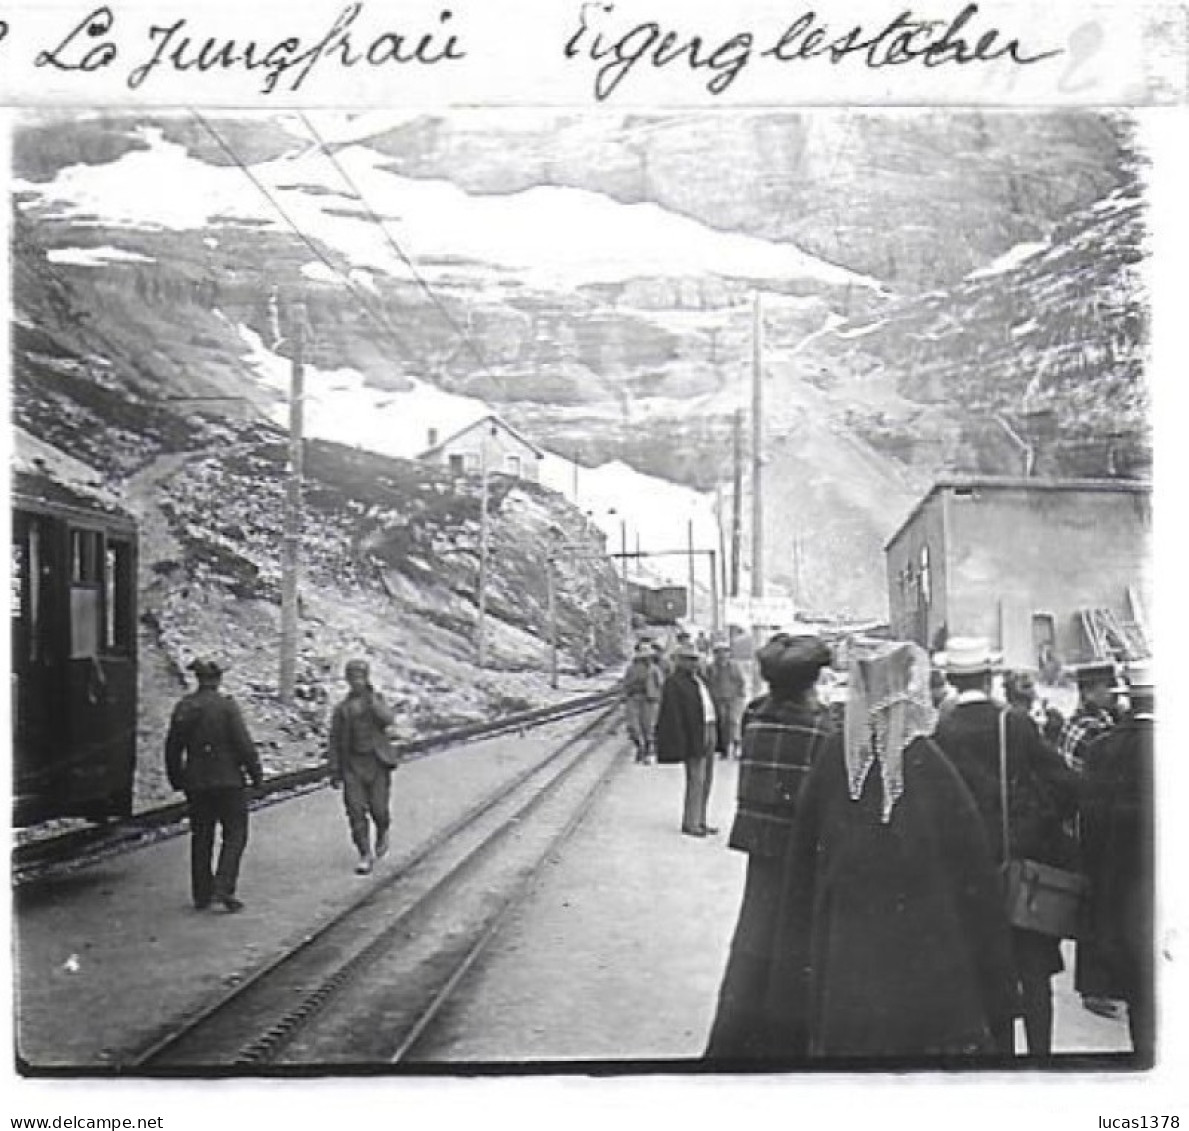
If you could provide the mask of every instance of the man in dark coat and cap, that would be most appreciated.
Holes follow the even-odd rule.
[[[1126,1002],[1133,1050],[1144,1066],[1153,1064],[1155,1044],[1154,955],[1154,690],[1150,666],[1144,662],[1128,669],[1130,709],[1118,725],[1091,743],[1085,754],[1081,822],[1083,865],[1090,884],[1085,918],[1077,946],[1077,982],[1083,994]]]
[[[223,669],[212,659],[201,658],[189,664],[199,688],[179,701],[172,714],[165,746],[165,760],[170,785],[186,794],[191,828],[191,891],[195,908],[204,909],[216,900],[229,912],[238,912],[245,906],[236,894],[240,864],[248,837],[248,801],[244,779],[258,787],[264,781],[259,758],[236,702],[219,691]],[[221,826],[222,840],[217,867],[212,875],[212,859],[216,829]]]
[[[1077,812],[1077,778],[1044,739],[1029,716],[1007,711],[990,699],[993,674],[1000,662],[985,639],[952,637],[945,653],[934,658],[959,693],[953,710],[938,724],[935,738],[971,791],[996,861],[1026,858],[1067,870],[1076,866],[1076,845],[1064,828]],[[1051,1052],[1053,1014],[1051,978],[1064,969],[1058,938],[1033,930],[1012,926],[1012,945],[1021,994],[1028,1053],[1033,1057],[1047,1057]],[[1000,761],[1001,714],[1008,775],[1007,826],[1011,844],[1004,846]]]
[[[745,890],[705,1057],[722,1062],[760,1061],[778,1058],[784,1050],[772,1046],[764,1025],[769,971],[773,957],[774,933],[784,861],[802,784],[815,758],[841,741],[815,692],[819,672],[832,660],[829,648],[817,636],[776,634],[756,654],[760,671],[769,692],[747,706],[742,723],[742,749],[737,792],[737,810],[728,845],[748,854]]]
[[[1097,661],[1079,666],[1076,671],[1079,700],[1076,710],[1064,724],[1057,740],[1057,752],[1074,772],[1081,772],[1086,751],[1095,740],[1113,727],[1115,719],[1112,709],[1115,699],[1118,680],[1114,662]]]
[[[675,670],[666,678],[662,688],[656,734],[657,761],[662,764],[683,764],[685,768],[685,790],[683,808],[682,833],[695,837],[706,837],[719,831],[707,824],[708,803],[713,777],[714,753],[717,742],[717,722],[711,694],[699,672],[701,655],[692,643],[679,644],[674,653]]]

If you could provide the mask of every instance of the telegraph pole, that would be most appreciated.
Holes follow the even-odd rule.
[[[717,636],[721,629],[718,566],[718,552],[712,549],[709,553],[710,559],[711,599],[712,605],[712,633]]]
[[[743,459],[742,450],[742,410],[735,410],[733,422],[733,471],[732,494],[732,516],[730,546],[730,572],[728,593],[732,597],[739,597],[742,531]]]
[[[623,623],[624,649],[630,654],[631,650],[632,632],[630,597],[628,585],[627,544],[627,525],[626,520],[620,519],[621,547],[620,575],[621,581],[621,612]]]
[[[695,565],[694,542],[694,526],[692,518],[687,521],[688,568],[689,584],[689,618],[691,622],[695,620]]]
[[[486,636],[485,632],[488,561],[489,524],[488,478],[485,435],[481,440],[481,456],[480,539],[479,554],[477,618],[477,661],[480,668],[485,667],[486,655]]]
[[[751,596],[757,598],[764,597],[762,477],[762,448],[763,442],[762,419],[762,371],[763,325],[761,295],[758,291],[754,293],[753,316],[752,449],[752,535]]]
[[[304,306],[297,301],[291,313],[292,348],[289,433],[290,449],[282,554],[281,635],[280,656],[280,698],[285,705],[293,702],[296,679],[298,624],[298,589],[302,519],[304,361]]]
[[[550,651],[550,684],[553,689],[558,689],[558,634],[557,630],[555,565],[554,557],[550,555],[546,560],[547,572],[547,609]]]

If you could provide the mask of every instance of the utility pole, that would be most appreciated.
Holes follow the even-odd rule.
[[[477,659],[479,668],[484,668],[486,661],[486,635],[485,631],[489,541],[489,510],[488,485],[487,431],[483,428],[480,435],[480,460],[481,482],[480,511],[480,534],[477,615]]]
[[[281,636],[280,655],[280,698],[285,705],[293,702],[295,689],[298,628],[298,589],[302,516],[304,363],[304,306],[296,301],[291,314],[292,351],[289,430],[290,450],[282,554]]]
[[[726,568],[728,558],[723,516],[724,500],[721,479],[715,485],[716,494],[715,506],[717,542],[718,555],[713,569],[712,584],[720,587],[720,591],[723,595],[729,592]],[[719,601],[715,600],[715,617],[719,615]],[[718,573],[721,568],[721,579]]]
[[[627,527],[626,520],[620,519],[621,547],[620,573],[621,585],[621,611],[623,623],[623,635],[625,650],[630,654],[631,650],[632,632],[630,597],[628,584],[627,545]]]
[[[689,618],[691,622],[695,620],[695,580],[694,526],[692,518],[687,521],[688,570],[689,582]]]
[[[763,322],[761,296],[759,291],[754,293],[753,316],[752,449],[752,535],[751,596],[757,598],[764,597],[762,475],[762,450],[763,442],[762,419],[762,376]]]
[[[550,684],[553,689],[558,689],[558,641],[557,636],[555,560],[551,554],[546,560],[547,572],[547,609],[550,652]]]
[[[737,409],[734,414],[733,425],[733,471],[732,494],[732,518],[731,531],[729,595],[733,597],[739,597],[742,531],[743,456],[742,451],[742,410]]]
[[[718,558],[717,551],[711,549],[710,555],[711,600],[712,606],[712,632],[716,637],[721,630],[720,609],[720,602],[718,578]]]

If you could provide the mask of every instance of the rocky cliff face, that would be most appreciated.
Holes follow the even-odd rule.
[[[292,348],[290,296],[303,298],[307,361],[326,370],[356,370],[374,387],[399,390],[415,375],[445,390],[486,400],[542,445],[594,464],[618,457],[643,470],[706,490],[730,478],[732,413],[750,403],[756,292],[761,293],[769,523],[767,572],[812,610],[878,615],[884,607],[881,542],[937,472],[959,469],[992,473],[1141,474],[1147,464],[1146,301],[1137,273],[1144,242],[1142,170],[1128,121],[1106,114],[808,113],[593,116],[461,113],[415,119],[347,146],[327,130],[328,154],[290,119],[219,120],[222,148],[191,118],[37,117],[16,132],[15,159],[16,418],[64,445],[104,446],[122,470],[135,465],[145,436],[161,445],[178,426],[168,397],[223,396],[226,414],[259,411],[276,400],[245,359],[244,328],[285,356]],[[197,218],[148,223],[131,208],[117,214],[92,182],[157,159],[179,191],[191,179],[223,202]],[[550,239],[606,236],[608,263],[597,264],[600,238],[591,239],[581,273],[537,270],[530,235],[560,200],[573,218]],[[293,230],[232,164],[229,150],[256,171],[302,231]],[[407,220],[430,197],[452,220],[432,237]],[[329,153],[370,175],[364,201],[335,172]],[[396,232],[416,257],[378,267],[375,250]],[[632,245],[663,230],[674,236],[653,255],[631,257]],[[529,216],[521,242],[499,249],[500,228]],[[117,425],[104,405],[123,397]]]
[[[511,193],[542,184],[589,188],[626,203],[649,201],[720,228],[792,243],[829,261],[878,278],[897,289],[925,289],[954,281],[1017,243],[1045,237],[1065,215],[1106,195],[1126,181],[1133,148],[1125,122],[1105,115],[914,111],[871,114],[839,109],[797,113],[705,113],[682,116],[638,115],[608,122],[581,117],[529,118],[508,125],[505,111],[420,119],[370,141],[406,176],[450,179],[476,193]]]

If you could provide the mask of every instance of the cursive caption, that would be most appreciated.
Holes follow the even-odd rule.
[[[666,26],[654,20],[622,20],[612,0],[582,2],[560,48],[564,64],[589,68],[595,100],[607,101],[634,75],[647,69],[694,77],[715,97],[730,89],[751,65],[827,64],[882,69],[916,66],[930,69],[1002,62],[1021,69],[1055,59],[1066,49],[1024,42],[1021,36],[987,22],[976,3],[968,3],[941,18],[906,10],[875,26],[852,23],[832,12],[828,21],[812,9],[790,11],[777,28],[734,31],[720,37]],[[448,68],[469,58],[465,29],[449,8],[404,27],[367,28],[363,0],[354,0],[320,30],[303,36],[282,31],[264,38],[225,35],[186,16],[140,28],[125,26],[116,8],[104,3],[64,27],[60,38],[37,49],[34,65],[62,75],[117,72],[132,91],[148,88],[159,74],[181,74],[193,78],[237,74],[258,77],[260,93],[299,92],[320,71],[393,67]],[[10,23],[0,19],[0,45],[9,39]]]
[[[725,92],[754,60],[785,64],[823,60],[836,65],[849,63],[877,69],[915,64],[929,68],[1005,60],[1020,67],[1034,65],[1061,56],[1063,48],[1029,49],[1017,38],[994,26],[978,25],[979,5],[968,3],[948,19],[930,19],[905,10],[878,27],[825,23],[813,9],[801,12],[773,37],[742,30],[715,41],[699,34],[684,34],[647,20],[624,28],[615,26],[615,4],[603,1],[582,4],[578,27],[565,46],[566,59],[584,59],[596,65],[594,92],[600,102],[610,97],[637,67],[652,65],[655,69],[685,65],[690,71],[706,73],[706,87],[713,95]]]
[[[345,69],[402,65],[434,66],[467,58],[460,34],[452,29],[453,12],[441,9],[435,26],[367,31],[359,24],[365,7],[362,2],[348,4],[322,33],[309,38],[284,33],[268,40],[219,36],[197,29],[187,17],[147,28],[148,51],[130,53],[121,38],[117,14],[108,4],[96,8],[67,32],[61,41],[37,54],[34,66],[66,73],[94,73],[114,66],[128,54],[135,56],[124,80],[133,91],[145,87],[157,72],[165,71],[197,76],[238,71],[261,74],[261,92],[268,95],[279,89],[297,93],[318,69],[334,66]]]

